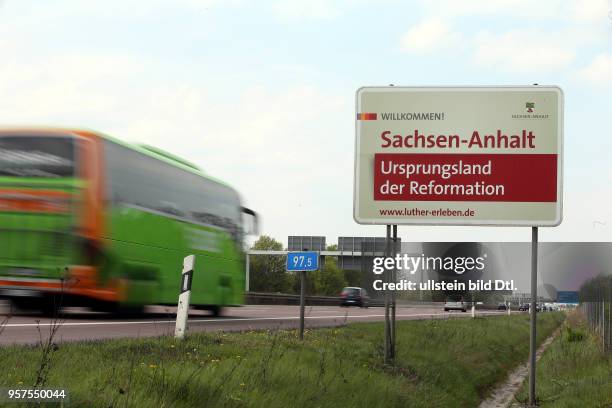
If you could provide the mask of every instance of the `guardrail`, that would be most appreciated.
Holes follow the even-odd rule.
[[[245,304],[252,305],[299,305],[300,300],[300,296],[295,294],[256,292],[245,292]],[[340,306],[341,297],[330,296],[306,296],[306,304],[312,306]],[[420,301],[409,301],[397,299],[397,307],[415,307],[444,308],[444,302]],[[369,302],[369,306],[374,307],[384,307],[384,299],[374,298],[370,298]],[[497,310],[497,305],[477,305],[476,310]],[[516,307],[511,309],[516,311]]]
[[[612,351],[612,275],[603,276],[603,274],[599,276],[591,279],[583,284],[579,292],[580,303],[579,308],[585,315],[589,328],[600,338],[602,349],[608,351]]]
[[[245,293],[245,303],[253,305],[256,304],[271,304],[294,305],[299,305],[301,296],[292,294],[272,293],[250,292]],[[314,306],[340,306],[341,297],[323,296],[306,296],[305,299],[307,305]],[[384,301],[376,299],[369,299],[369,306],[374,307],[384,306]]]
[[[595,301],[585,302],[581,303],[579,307],[585,315],[590,330],[599,336],[601,340],[602,348],[607,351],[612,350],[612,295],[607,299],[602,298]]]

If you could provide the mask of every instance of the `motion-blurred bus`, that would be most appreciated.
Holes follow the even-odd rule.
[[[256,213],[241,206],[239,194],[228,185],[206,175],[193,164],[153,147],[131,145],[93,131],[62,129],[0,129],[0,296],[10,299],[18,309],[54,313],[62,306],[84,306],[103,311],[139,311],[148,304],[176,305],[179,292],[183,257],[190,254],[196,255],[191,298],[191,305],[219,314],[223,306],[242,304],[244,294],[244,268],[243,237],[250,231],[245,225],[256,227]]]

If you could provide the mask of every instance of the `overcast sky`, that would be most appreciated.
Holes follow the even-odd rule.
[[[174,0],[34,1],[0,0],[0,125],[53,125],[92,128],[128,141],[150,144],[184,157],[237,188],[246,204],[262,214],[262,232],[285,242],[287,235],[325,235],[331,244],[339,236],[384,235],[385,226],[361,226],[352,221],[355,90],[363,85],[500,85],[557,84],[565,91],[564,222],[557,228],[541,228],[540,239],[554,241],[612,241],[612,4],[607,0],[489,1],[428,0],[424,1],[362,0],[217,1],[209,0]],[[398,228],[404,241],[529,241],[529,228],[471,227],[405,227]]]

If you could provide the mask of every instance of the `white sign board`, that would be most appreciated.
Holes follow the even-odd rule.
[[[472,225],[555,226],[560,224],[562,217],[562,166],[563,94],[560,88],[553,86],[527,87],[365,87],[358,90],[356,96],[356,129],[354,195],[354,220],[361,224]]]

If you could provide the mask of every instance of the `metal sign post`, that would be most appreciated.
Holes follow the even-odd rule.
[[[384,360],[385,364],[390,364],[393,360],[395,356],[396,317],[396,295],[394,291],[390,292],[386,286],[384,291],[385,305],[384,352]],[[389,257],[394,257],[397,251],[396,245],[397,241],[397,225],[387,225],[385,255]],[[396,282],[397,278],[395,268],[393,271],[385,270],[385,283]]]
[[[538,250],[538,227],[532,227],[531,268],[531,289],[530,322],[530,347],[529,370],[529,406],[535,406],[536,402],[536,347],[536,334],[537,312],[537,282]]]
[[[389,304],[390,303],[388,286],[385,286],[384,291],[385,324],[384,329],[384,364],[389,364],[391,359],[390,354],[391,356],[390,346],[391,348],[390,339],[390,327]],[[386,238],[385,255],[390,258],[391,251],[390,247],[391,229],[391,225],[386,225]],[[389,271],[385,269],[384,274],[386,283],[389,283]]]
[[[299,252],[288,252],[287,257],[286,270],[289,272],[300,272],[300,325],[299,336],[300,340],[303,340],[304,331],[305,297],[306,273],[308,271],[315,271],[319,269],[319,259],[320,255],[319,252],[313,251],[303,251]]]
[[[395,357],[396,333],[396,292],[392,290],[391,295],[391,331],[390,329],[391,339],[390,356],[393,361]],[[393,225],[392,228],[393,251],[391,255],[395,257],[398,252],[397,243],[397,225]],[[392,273],[392,282],[395,283],[397,282],[397,270],[395,267]]]
[[[299,336],[300,340],[303,340],[304,333],[305,301],[305,293],[306,271],[300,271],[300,321]]]
[[[176,323],[175,330],[175,338],[183,339],[187,328],[187,322],[191,289],[195,259],[195,255],[190,255],[184,258],[179,298],[178,302]]]

